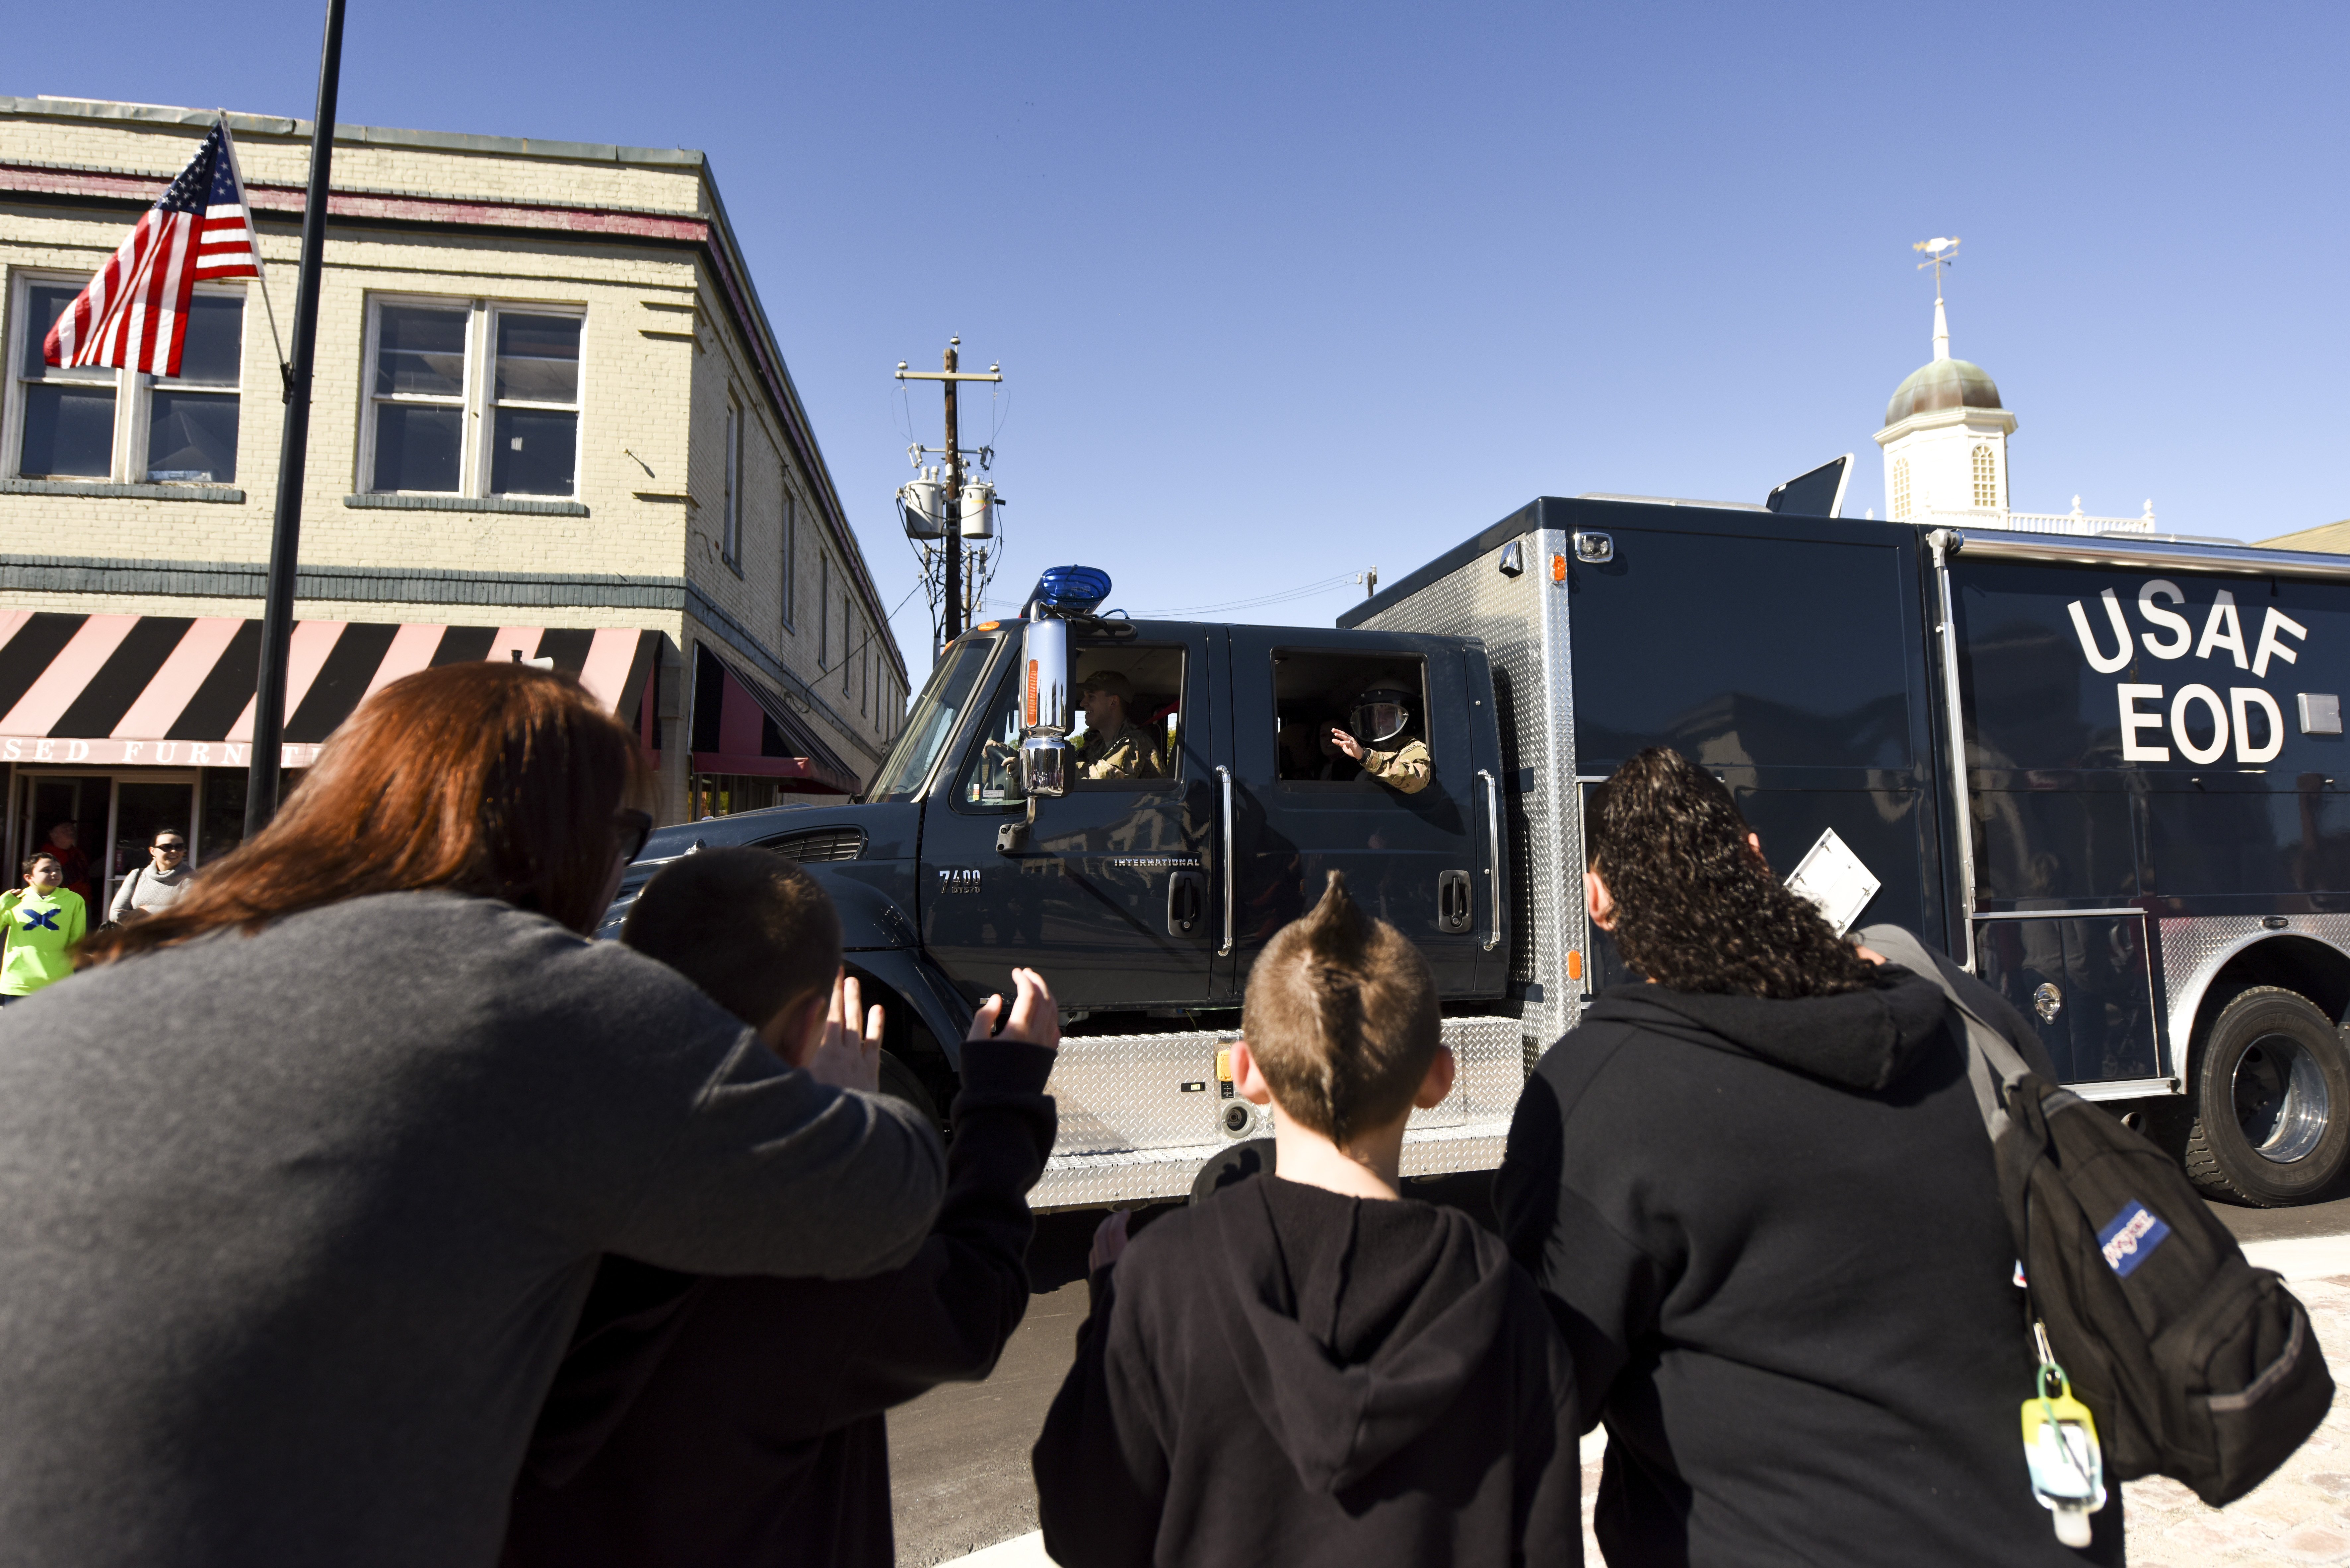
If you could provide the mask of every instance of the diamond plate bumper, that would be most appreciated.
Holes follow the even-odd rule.
[[[1252,1107],[1247,1127],[1229,1135],[1221,1121],[1226,1108],[1247,1102],[1222,1098],[1214,1057],[1237,1033],[1204,1031],[1065,1038],[1048,1087],[1057,1102],[1060,1128],[1054,1153],[1029,1202],[1036,1210],[1092,1207],[1184,1196],[1202,1165],[1239,1137],[1264,1137],[1272,1131],[1271,1113]],[[1525,1074],[1526,1052],[1518,1020],[1505,1016],[1444,1019],[1443,1040],[1454,1052],[1458,1067],[1453,1092],[1437,1106],[1415,1112],[1407,1129],[1401,1173],[1413,1177],[1496,1167]]]

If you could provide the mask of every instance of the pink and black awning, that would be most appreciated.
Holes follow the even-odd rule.
[[[17,611],[0,612],[0,761],[109,766],[246,766],[249,761],[262,623],[253,619]],[[365,697],[395,679],[428,668],[473,660],[545,659],[573,674],[635,729],[656,665],[660,633],[635,628],[566,628],[303,620],[293,628],[289,654],[283,765],[307,765],[327,738]]]

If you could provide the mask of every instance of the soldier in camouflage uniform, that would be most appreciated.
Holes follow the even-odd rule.
[[[1330,737],[1338,749],[1359,763],[1367,774],[1403,794],[1416,794],[1427,787],[1432,776],[1432,758],[1424,742],[1407,733],[1412,718],[1409,691],[1393,677],[1381,677],[1361,693],[1349,714],[1353,731],[1333,728]]]
[[[1106,670],[1086,677],[1080,702],[1087,719],[1088,730],[1080,764],[1080,777],[1088,781],[1164,777],[1165,770],[1157,739],[1147,730],[1130,722],[1126,711],[1135,697],[1131,682],[1123,673]]]

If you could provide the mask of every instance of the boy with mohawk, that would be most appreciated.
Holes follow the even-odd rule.
[[[1579,1564],[1581,1557],[1576,1412],[1570,1362],[1534,1288],[1498,1240],[1459,1211],[1401,1199],[1397,1183],[1404,1128],[1412,1108],[1439,1103],[1454,1075],[1428,962],[1397,929],[1363,914],[1335,871],[1317,907],[1275,936],[1253,970],[1232,1065],[1238,1094],[1276,1110],[1277,1172],[1231,1186],[1195,1208],[1171,1212],[1128,1246],[1124,1214],[1113,1214],[1096,1234],[1092,1312],[1033,1456],[1046,1552],[1065,1568],[1113,1564]]]

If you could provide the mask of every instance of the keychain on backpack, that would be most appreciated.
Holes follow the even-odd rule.
[[[2033,1333],[2040,1363],[2035,1375],[2035,1396],[2022,1405],[2022,1425],[2025,1455],[2035,1499],[2052,1511],[2054,1532],[2062,1544],[2077,1549],[2092,1544],[2090,1516],[2102,1509],[2107,1498],[2102,1474],[2102,1454],[2091,1412],[2071,1395],[2067,1376],[2054,1359],[2043,1323],[2034,1320]]]

